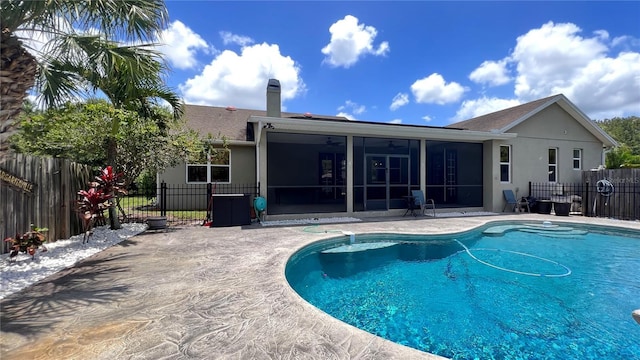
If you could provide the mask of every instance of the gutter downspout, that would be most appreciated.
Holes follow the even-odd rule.
[[[260,145],[262,132],[263,124],[262,126],[262,121],[258,121],[258,128],[256,140],[256,183],[258,191],[258,195],[260,191]]]

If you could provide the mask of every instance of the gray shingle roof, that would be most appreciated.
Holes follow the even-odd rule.
[[[544,105],[555,101],[563,97],[561,95],[555,95],[544,98],[502,110],[477,117],[467,120],[448,125],[447,128],[456,128],[479,131],[486,131],[499,130],[507,128],[521,118],[528,115],[533,115],[532,112]]]
[[[219,107],[184,104],[184,117],[188,127],[198,132],[203,135],[210,133],[214,136],[221,135],[225,136],[230,140],[246,140],[247,119],[251,116],[266,116],[266,110],[259,110],[239,109],[231,107]],[[281,117],[286,118],[314,119],[321,120],[344,121],[346,122],[351,121],[344,117],[334,116],[317,115],[298,113],[282,112]]]

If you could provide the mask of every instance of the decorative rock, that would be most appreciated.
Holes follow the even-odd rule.
[[[637,323],[640,324],[640,309],[639,309],[632,311],[632,316]]]

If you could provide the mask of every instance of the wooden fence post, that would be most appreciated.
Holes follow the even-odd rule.
[[[0,209],[0,240],[20,234],[29,230],[31,225],[48,228],[47,241],[54,241],[68,238],[81,232],[81,227],[76,225],[78,220],[74,211],[75,201],[75,195],[79,189],[85,188],[90,177],[90,167],[63,159],[40,157],[21,154],[13,154],[0,165],[0,173],[3,177],[0,181],[0,197],[3,203]],[[5,253],[7,249],[4,243],[0,247],[0,253]]]

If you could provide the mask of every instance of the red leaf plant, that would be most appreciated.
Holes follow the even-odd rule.
[[[123,176],[123,172],[115,173],[112,166],[108,166],[100,171],[100,175],[95,177],[97,183],[92,183],[92,186],[103,190],[105,194],[114,194],[115,197],[118,194],[126,194],[126,190],[124,185]]]
[[[124,184],[122,172],[115,173],[112,166],[108,166],[100,170],[99,175],[95,177],[95,181],[89,184],[90,187],[88,191],[82,190],[78,192],[80,199],[78,200],[77,209],[83,223],[83,244],[88,241],[93,232],[93,228],[96,222],[105,222],[103,212],[113,205],[108,203],[112,199],[117,198],[121,194],[127,194]]]
[[[82,244],[85,244],[89,239],[93,232],[93,227],[96,221],[97,220],[104,219],[103,212],[107,207],[106,202],[114,196],[103,191],[105,190],[94,187],[90,187],[88,191],[80,190],[77,194],[81,196],[77,204],[77,211],[79,212],[82,222],[84,235]]]
[[[19,234],[12,238],[10,237],[3,240],[6,242],[10,242],[10,250],[9,257],[10,261],[15,259],[15,258],[20,252],[27,253],[34,259],[35,259],[36,250],[41,249],[42,252],[46,252],[47,248],[42,244],[46,241],[46,237],[43,233],[49,230],[46,228],[38,228],[31,224],[31,230],[21,235]]]

